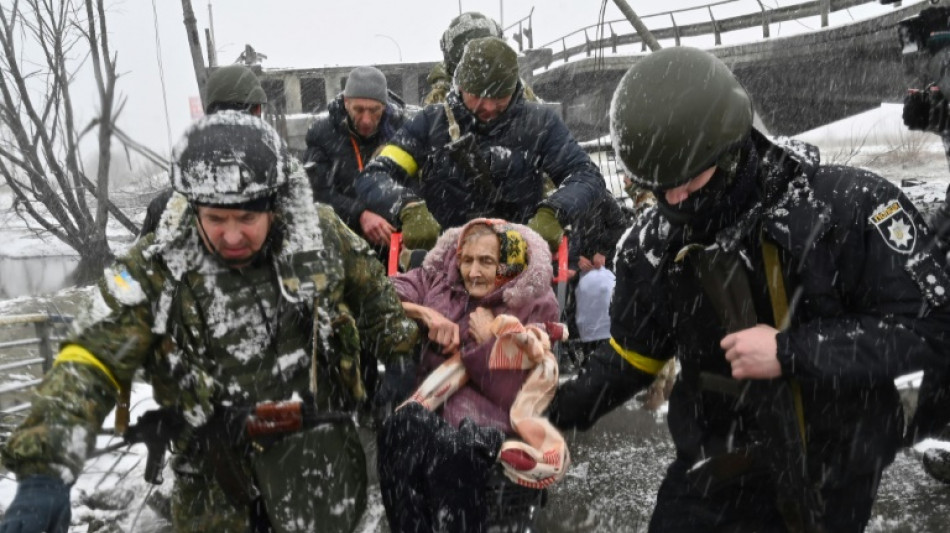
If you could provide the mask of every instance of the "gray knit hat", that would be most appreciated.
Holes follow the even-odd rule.
[[[387,82],[385,76],[379,69],[369,66],[361,66],[353,69],[349,74],[345,84],[343,95],[348,98],[366,98],[376,100],[383,103],[387,103]]]
[[[455,72],[455,82],[458,87],[468,93],[485,98],[502,98],[512,95],[516,89],[519,78],[517,56],[516,52],[501,39],[494,37],[486,37],[471,40],[466,44],[464,52]]]

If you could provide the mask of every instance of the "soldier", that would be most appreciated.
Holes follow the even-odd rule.
[[[206,101],[205,113],[209,115],[224,110],[232,110],[244,112],[260,118],[267,100],[266,95],[257,77],[251,69],[243,65],[233,64],[216,69],[209,76],[206,83]],[[149,203],[139,236],[143,236],[154,231],[169,199],[172,197],[173,189],[169,188],[161,192]]]
[[[409,248],[430,248],[442,227],[455,227],[477,217],[495,217],[529,225],[555,249],[566,226],[608,194],[601,173],[573,138],[562,120],[551,109],[525,100],[519,79],[516,53],[500,39],[486,36],[469,42],[455,72],[456,86],[442,104],[430,105],[406,123],[357,179],[357,194],[369,209],[385,217],[392,225],[402,227],[404,241]],[[545,173],[560,189],[544,199]]]
[[[372,66],[355,67],[349,74],[344,90],[316,119],[306,134],[307,149],[304,166],[311,182],[316,200],[331,205],[342,220],[353,230],[381,249],[388,246],[393,226],[383,218],[367,209],[355,193],[354,184],[357,176],[376,151],[390,139],[406,120],[405,105],[388,91],[386,79],[382,72]]]
[[[500,25],[492,19],[478,12],[466,12],[454,18],[440,39],[440,45],[443,55],[443,62],[435,65],[426,80],[431,88],[423,101],[424,105],[436,104],[444,102],[453,85],[453,78],[455,69],[461,58],[466,44],[473,39],[485,37],[493,37],[504,39],[503,31]],[[522,85],[524,89],[524,98],[528,101],[540,101],[532,90],[522,79]]]
[[[416,325],[404,315],[395,292],[365,242],[352,233],[329,208],[313,202],[307,177],[291,170],[292,162],[276,131],[258,118],[230,110],[204,117],[191,126],[175,149],[172,181],[175,191],[155,232],[143,238],[103,276],[83,326],[65,344],[37,391],[32,412],[2,450],[4,464],[19,477],[18,493],[6,512],[0,531],[65,531],[70,519],[68,488],[77,478],[105,416],[129,387],[138,368],[151,378],[156,402],[173,412],[180,429],[172,442],[175,485],[171,502],[176,531],[352,531],[366,504],[366,463],[351,413],[366,395],[358,368],[361,346],[394,366],[412,353],[418,334]],[[303,427],[266,440],[249,440],[250,412],[262,402],[287,400],[299,396]]]
[[[708,52],[686,47],[659,50],[638,61],[622,78],[611,102],[611,132],[618,156],[637,183],[654,191],[658,206],[644,213],[622,240],[616,262],[617,283],[611,308],[611,340],[593,353],[577,377],[560,386],[551,415],[557,426],[585,428],[650,384],[662,364],[675,356],[683,367],[670,396],[668,422],[677,452],[657,495],[649,531],[760,531],[863,532],[885,467],[892,462],[902,440],[903,417],[894,377],[922,368],[945,368],[950,317],[946,304],[950,282],[942,261],[926,245],[930,233],[916,209],[894,184],[864,170],[819,163],[817,148],[795,141],[773,142],[752,127],[753,102],[725,64]]]

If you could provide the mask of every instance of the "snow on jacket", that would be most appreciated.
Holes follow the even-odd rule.
[[[506,313],[515,316],[524,324],[558,321],[558,307],[551,285],[553,274],[549,249],[541,237],[525,226],[514,225],[528,243],[528,265],[520,275],[480,299],[471,299],[463,286],[457,255],[458,240],[463,228],[451,228],[441,236],[420,267],[396,276],[393,281],[400,300],[432,308],[459,325],[462,361],[470,378],[469,382],[449,399],[443,407],[443,416],[456,428],[464,417],[472,418],[478,425],[491,425],[511,434],[509,410],[529,371],[522,370],[488,370],[488,359],[495,339],[476,345],[469,336],[469,315],[478,307],[485,307],[495,316]],[[446,360],[439,345],[430,342],[424,345],[419,373],[420,380]]]
[[[315,200],[331,205],[342,220],[353,230],[361,234],[359,216],[367,208],[356,194],[354,186],[358,174],[370,160],[376,150],[390,139],[406,120],[407,112],[404,105],[392,95],[384,110],[377,132],[365,139],[351,128],[349,119],[341,94],[328,105],[327,110],[319,114],[307,133],[306,138],[305,168],[312,187]]]
[[[77,332],[63,343],[61,355],[38,389],[31,415],[3,447],[4,464],[20,476],[35,474],[60,475],[68,484],[76,477],[93,446],[104,417],[114,406],[120,389],[127,390],[138,369],[145,368],[159,405],[176,407],[191,429],[203,425],[220,405],[246,405],[313,393],[319,410],[350,411],[366,396],[359,373],[360,345],[386,347],[377,354],[384,361],[410,356],[414,350],[419,328],[403,314],[398,298],[367,244],[351,233],[329,207],[313,203],[308,182],[302,174],[291,175],[289,192],[279,198],[276,216],[282,227],[281,238],[268,257],[240,270],[225,267],[205,249],[197,232],[194,211],[183,195],[173,194],[156,231],[141,239],[105,273]],[[205,456],[186,436],[178,445],[175,467],[200,468]],[[318,372],[310,372],[316,354],[320,354]]]
[[[949,348],[950,316],[946,304],[950,283],[940,261],[927,246],[930,231],[917,210],[895,185],[867,171],[843,166],[819,166],[817,148],[791,141],[779,146],[753,130],[761,192],[757,201],[737,222],[716,233],[715,242],[722,250],[738,250],[743,261],[759,323],[773,323],[760,238],[765,238],[777,246],[789,307],[790,326],[777,334],[777,356],[783,376],[795,378],[800,386],[812,478],[832,483],[873,471],[891,462],[898,447],[903,420],[894,377],[919,369],[947,367]],[[571,421],[582,427],[620,403],[651,383],[654,374],[668,358],[677,357],[683,369],[670,398],[669,425],[680,457],[694,461],[729,446],[738,449],[754,440],[748,419],[734,409],[735,399],[700,388],[701,371],[731,377],[731,370],[718,343],[727,334],[714,306],[688,266],[674,258],[688,245],[681,231],[653,207],[622,239],[616,263],[617,282],[611,309],[612,346],[601,349],[603,361],[616,361],[615,375],[626,374],[610,385],[569,382],[560,387],[558,402]]]
[[[399,227],[398,214],[407,203],[422,199],[443,228],[458,226],[480,216],[499,218],[518,223],[526,223],[542,204],[553,208],[562,225],[567,225],[600,199],[606,188],[600,171],[573,138],[564,123],[553,110],[541,104],[525,101],[520,83],[507,109],[496,119],[487,123],[482,122],[465,107],[457,90],[448,94],[447,105],[459,128],[459,138],[470,139],[472,146],[462,149],[460,156],[453,156],[449,145],[452,140],[446,106],[441,104],[427,106],[403,127],[357,179],[357,194],[369,208]],[[543,199],[544,174],[560,187],[549,198]],[[472,168],[488,169],[490,185],[474,176]],[[478,161],[471,165],[459,163],[460,157]]]

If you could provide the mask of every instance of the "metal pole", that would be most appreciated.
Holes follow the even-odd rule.
[[[182,0],[183,20],[185,26],[194,69],[197,83],[202,102],[202,109],[206,106],[205,88],[207,77],[207,70],[204,64],[204,59],[202,55],[199,35],[196,24],[196,20],[190,0]]]
[[[504,17],[503,0],[499,0],[500,6],[500,18],[499,23],[502,29],[503,27],[504,29]]]
[[[209,67],[217,67],[218,65],[216,54],[216,40],[214,31],[213,14],[211,0],[208,1],[209,24],[208,35],[207,33],[206,38],[208,49]]]
[[[397,41],[393,38],[390,36],[383,34],[375,34],[376,37],[381,37],[389,40],[393,42],[393,43],[397,48],[398,55],[400,64],[403,61],[401,52],[401,48]]]
[[[632,24],[640,36],[644,44],[648,46],[653,51],[659,50],[661,46],[650,31],[625,0],[614,0],[614,2],[624,15]]]

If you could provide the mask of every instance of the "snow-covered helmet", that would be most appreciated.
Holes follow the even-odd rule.
[[[461,58],[466,44],[473,39],[485,37],[492,37],[503,38],[503,32],[501,26],[492,19],[478,12],[466,12],[453,19],[443,34],[440,42],[440,46],[443,53],[445,67],[448,74],[452,75]]]
[[[258,117],[235,111],[222,111],[199,119],[190,126],[173,151],[172,187],[193,203],[206,205],[233,206],[267,198],[273,198],[288,182],[291,161],[285,144],[275,129]]]
[[[215,69],[209,76],[206,83],[206,113],[211,113],[221,109],[230,109],[239,106],[244,108],[256,105],[263,105],[267,103],[267,96],[254,72],[246,66],[238,64],[232,64]]]
[[[715,56],[705,51],[688,47],[672,47],[653,52],[636,63],[625,73],[614,92],[610,115],[610,129],[614,150],[637,185],[654,191],[669,189],[684,184],[715,164],[722,155],[732,151],[748,138],[752,128],[753,110],[751,99],[727,66]]]

